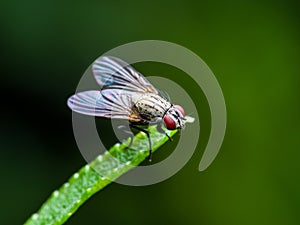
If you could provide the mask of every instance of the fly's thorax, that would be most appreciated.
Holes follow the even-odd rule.
[[[152,94],[145,94],[138,99],[134,105],[134,106],[141,116],[149,120],[154,120],[160,117],[160,119],[171,106],[171,103],[167,101],[158,95]]]

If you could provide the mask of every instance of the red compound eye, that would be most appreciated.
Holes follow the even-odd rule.
[[[183,108],[179,105],[173,105],[173,109],[174,108],[180,111],[183,117],[185,116],[185,113]]]
[[[163,121],[164,119],[164,123],[166,127],[168,130],[172,130],[176,129],[176,124],[172,117],[169,115],[165,115]]]

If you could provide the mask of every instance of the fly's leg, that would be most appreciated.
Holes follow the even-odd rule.
[[[151,163],[152,157],[152,145],[150,135],[148,131],[140,127],[136,126],[132,124],[130,124],[130,128],[131,127],[139,131],[140,131],[144,132],[147,136],[149,141],[149,154],[148,159]]]
[[[133,133],[129,130],[127,129],[128,127],[124,125],[120,125],[119,127],[118,125],[118,129],[129,135],[130,140],[129,144],[125,147],[126,149],[130,148],[133,142],[133,137],[134,137]]]
[[[162,129],[163,124],[161,123],[160,122],[157,126],[157,131],[160,133],[164,134],[168,137],[169,141],[171,141],[172,143],[173,139]]]

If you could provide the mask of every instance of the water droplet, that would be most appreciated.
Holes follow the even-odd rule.
[[[39,215],[36,213],[32,215],[32,219],[34,220],[38,219]]]
[[[53,197],[58,197],[59,193],[59,191],[55,190],[57,191],[54,191],[53,195],[55,196]]]

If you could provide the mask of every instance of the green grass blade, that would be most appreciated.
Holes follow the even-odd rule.
[[[25,225],[33,225],[42,224],[57,225],[62,224],[69,219],[84,202],[97,192],[101,190],[117,178],[147,159],[149,152],[149,144],[147,136],[140,132],[134,137],[132,146],[129,150],[125,148],[126,144],[116,144],[108,150],[110,154],[104,154],[99,156],[89,164],[82,168],[76,173],[58,190],[54,191],[47,201],[42,206],[37,213],[33,214],[26,222]],[[153,153],[166,142],[168,141],[167,136],[156,131],[156,126],[152,126],[148,128],[150,133],[153,146],[152,145]],[[168,131],[169,136],[173,136],[178,130]],[[92,168],[96,168],[97,172]]]

